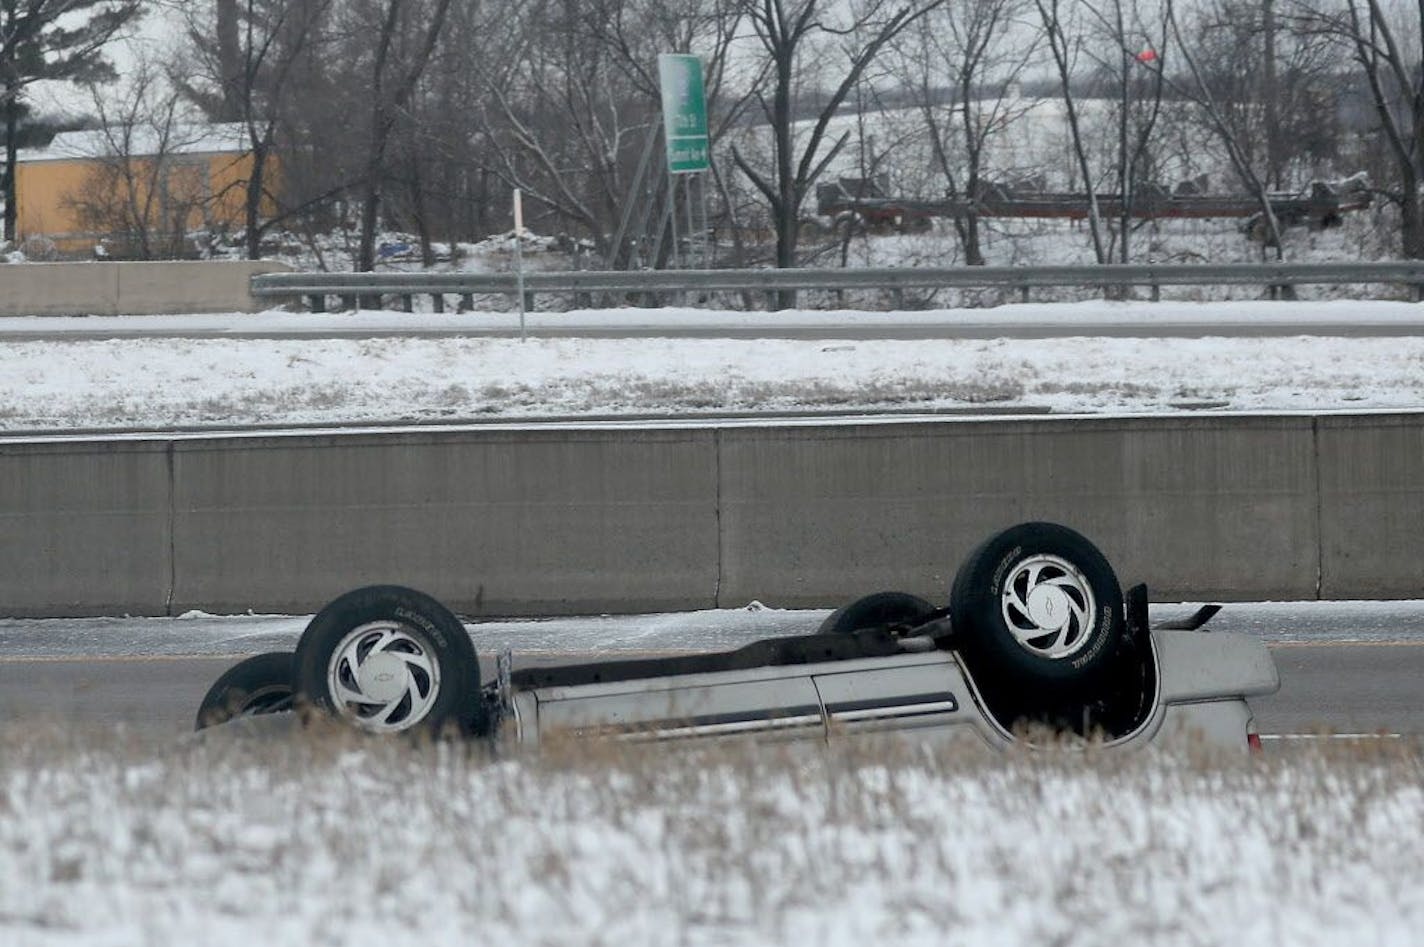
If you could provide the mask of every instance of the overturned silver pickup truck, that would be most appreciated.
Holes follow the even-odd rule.
[[[1076,734],[1117,746],[1143,745],[1170,733],[1230,748],[1260,747],[1247,699],[1278,690],[1278,673],[1263,643],[1249,637],[1201,630],[1217,607],[1209,605],[1187,620],[1148,628],[1146,586],[1123,592],[1109,563],[1094,545],[1075,531],[1052,523],[1026,523],[1001,531],[972,551],[959,570],[944,608],[907,593],[883,592],[863,597],[829,615],[815,634],[768,638],[728,652],[514,669],[511,654],[500,654],[494,679],[482,682],[471,639],[456,615],[424,593],[396,586],[369,586],[341,595],[313,617],[294,651],[257,655],[231,668],[211,688],[198,712],[199,729],[239,717],[307,708],[373,733],[452,733],[517,745],[535,745],[559,735],[657,741],[753,735],[776,739],[833,739],[852,734],[896,732],[917,736],[970,735],[992,746],[1008,746],[1028,733]]]

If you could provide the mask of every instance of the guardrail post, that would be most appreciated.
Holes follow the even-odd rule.
[[[1030,302],[1030,286],[1027,284],[1021,284],[1019,287],[1021,302],[1026,303]]]
[[[325,294],[311,294],[306,297],[309,311],[315,313],[321,313],[326,311]]]

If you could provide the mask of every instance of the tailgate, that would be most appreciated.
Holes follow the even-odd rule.
[[[1161,702],[1179,703],[1226,698],[1260,696],[1276,692],[1280,685],[1277,669],[1264,643],[1257,638],[1229,632],[1181,631],[1153,631],[1161,677]]]

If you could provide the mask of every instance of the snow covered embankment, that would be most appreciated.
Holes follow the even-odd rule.
[[[1222,339],[1067,338],[1032,340],[817,341],[698,339],[455,339],[184,340],[180,339],[0,343],[0,431],[308,424],[380,423],[653,414],[714,414],[732,411],[1047,410],[1058,412],[1165,412],[1209,408],[1249,411],[1424,407],[1424,337]]]
[[[1424,871],[1424,792],[1418,747],[1397,745],[1345,755],[1281,754],[1262,763],[1069,753],[985,759],[878,741],[852,752],[731,749],[641,753],[595,751],[572,759],[489,762],[461,749],[354,741],[140,747],[113,733],[27,732],[12,724],[0,733],[0,940],[11,945],[175,944],[450,943],[469,939],[550,944],[1014,944],[1412,943],[1424,921],[1424,888],[1398,882]]]

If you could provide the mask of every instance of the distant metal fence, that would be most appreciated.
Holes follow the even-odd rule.
[[[1424,299],[1424,261],[1376,262],[1229,264],[1123,264],[1010,267],[750,269],[526,272],[523,279],[527,308],[532,310],[538,295],[556,293],[574,297],[578,306],[609,305],[618,297],[654,305],[664,296],[692,293],[732,293],[765,297],[772,307],[778,293],[807,290],[825,291],[874,290],[890,292],[899,306],[906,291],[957,288],[997,288],[1018,291],[1026,301],[1034,287],[1149,288],[1156,299],[1162,286],[1204,286],[1249,285],[1283,287],[1312,284],[1382,284],[1406,287],[1415,300]],[[471,309],[474,295],[514,295],[518,292],[515,273],[454,273],[418,272],[340,273],[267,273],[252,278],[252,296],[261,299],[303,300],[312,311],[325,311],[329,297],[338,297],[348,309],[359,299],[364,307],[380,307],[379,297],[393,297],[408,310],[415,295],[433,296],[437,310],[443,310],[445,295],[459,295],[462,307]]]

